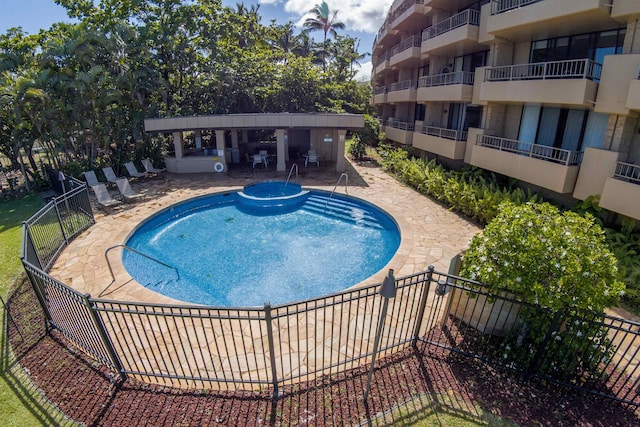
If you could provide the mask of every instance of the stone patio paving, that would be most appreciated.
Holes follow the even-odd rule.
[[[181,175],[164,173],[160,178],[132,181],[132,188],[147,195],[144,200],[128,204],[109,210],[94,209],[96,224],[82,234],[64,250],[51,271],[52,275],[75,289],[95,297],[142,302],[176,302],[171,299],[150,291],[134,282],[124,269],[120,260],[120,249],[112,250],[109,255],[117,281],[113,285],[104,253],[109,247],[124,243],[129,235],[140,222],[160,210],[179,202],[195,197],[218,192],[241,189],[244,185],[265,180],[286,179],[286,174],[267,169],[233,169],[227,174],[197,174]],[[394,217],[401,231],[402,241],[399,250],[386,267],[363,283],[380,283],[389,268],[393,268],[397,277],[424,271],[430,265],[434,265],[436,270],[446,272],[451,258],[467,246],[473,236],[480,231],[479,227],[414,191],[400,184],[378,167],[371,164],[348,164],[347,172],[349,176],[348,194],[368,201],[382,208]],[[292,180],[305,187],[332,191],[340,174],[335,171],[332,165],[328,164],[321,168],[300,168],[300,178]],[[343,194],[346,188],[341,184],[336,191]]]

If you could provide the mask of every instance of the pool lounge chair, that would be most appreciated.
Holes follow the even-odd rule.
[[[136,167],[132,162],[128,162],[124,164],[124,165],[129,175],[132,177],[138,178],[143,177],[147,177],[148,175],[147,171],[143,172],[139,172]]]
[[[156,174],[165,171],[165,169],[164,168],[160,169],[154,167],[150,159],[142,159],[142,163],[145,169],[148,173],[152,173]]]
[[[122,202],[119,200],[112,198],[108,191],[104,183],[100,183],[91,187],[96,196],[97,200],[99,204],[106,208],[121,204]]]
[[[85,171],[83,173],[88,186],[93,187],[99,184],[100,184],[94,171]]]
[[[103,171],[106,178],[108,182],[112,183],[116,183],[118,178],[112,168],[111,166],[102,168]]]
[[[116,184],[120,193],[127,201],[131,200],[135,200],[144,197],[144,195],[133,191],[127,178],[123,177],[117,179]]]

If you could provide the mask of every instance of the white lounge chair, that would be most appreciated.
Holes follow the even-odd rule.
[[[83,173],[88,186],[93,187],[99,184],[100,184],[94,171],[85,171]]]
[[[144,195],[133,191],[127,178],[123,177],[117,179],[116,184],[121,194],[125,200],[133,200],[138,199],[144,197]]]
[[[112,198],[106,187],[104,183],[99,183],[91,187],[96,197],[99,204],[105,207],[111,207],[122,203],[121,201],[116,199]]]
[[[160,169],[154,167],[150,159],[142,159],[142,163],[145,169],[148,173],[152,173],[156,174],[164,171],[165,169],[164,168]]]
[[[112,183],[116,183],[118,178],[112,168],[111,166],[102,168],[104,174],[108,182]]]
[[[128,162],[124,164],[124,165],[128,173],[131,177],[134,177],[139,178],[148,176],[148,174],[145,170],[145,172],[139,172],[136,167],[132,162]]]

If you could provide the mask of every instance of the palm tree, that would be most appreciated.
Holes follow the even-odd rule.
[[[327,33],[329,33],[335,38],[337,35],[336,29],[345,29],[345,24],[337,20],[337,15],[338,11],[336,9],[331,15],[328,4],[323,0],[321,4],[316,4],[314,8],[308,12],[315,16],[307,18],[303,25],[306,31],[310,31],[319,30],[323,31],[323,70],[326,70]]]

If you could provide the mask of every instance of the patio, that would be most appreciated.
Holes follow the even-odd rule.
[[[152,292],[132,281],[114,254],[110,257],[116,278],[116,283],[107,288],[112,280],[104,255],[107,248],[124,242],[129,234],[141,221],[159,210],[187,199],[216,192],[239,189],[250,183],[267,180],[284,180],[288,174],[270,169],[252,169],[250,165],[221,174],[174,174],[166,173],[155,179],[132,181],[133,190],[147,195],[143,201],[129,204],[107,211],[95,209],[97,223],[77,239],[62,253],[50,274],[78,290],[96,297],[141,302],[177,302]],[[397,277],[423,271],[431,264],[439,271],[448,271],[450,259],[466,247],[472,236],[481,231],[478,227],[436,203],[403,186],[376,166],[369,164],[359,165],[347,162],[347,171],[349,178],[348,194],[375,204],[393,216],[401,229],[402,241],[400,248],[386,268],[362,284],[380,283],[388,268],[394,268]],[[331,163],[325,162],[322,167],[299,167],[300,177],[291,179],[305,187],[311,187],[329,191],[333,189],[339,176]],[[346,188],[341,184],[336,191],[344,193]]]

